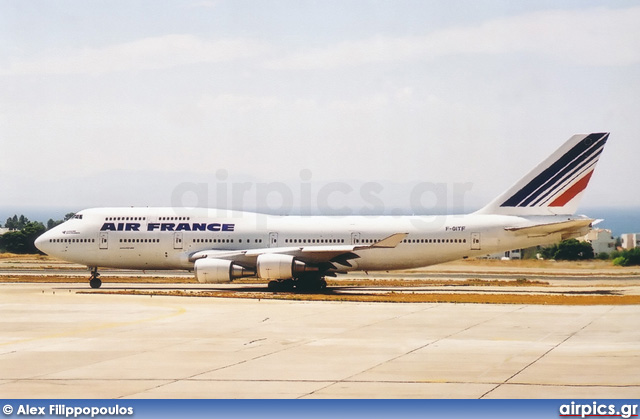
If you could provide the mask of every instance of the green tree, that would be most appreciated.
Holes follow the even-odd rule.
[[[635,248],[630,250],[626,250],[619,252],[619,256],[613,260],[613,264],[619,266],[631,266],[640,265],[640,248]]]
[[[4,227],[12,230],[16,230],[17,229],[16,227],[18,222],[18,218],[17,215],[15,215],[12,217],[7,218],[6,222],[4,226]]]
[[[45,226],[39,222],[27,222],[21,230],[11,231],[0,236],[0,249],[7,252],[24,254],[27,253],[40,253],[39,250],[35,247],[34,242],[37,237],[46,231]]]
[[[546,259],[565,260],[569,260],[573,261],[578,260],[586,260],[594,258],[594,252],[591,244],[587,242],[582,242],[574,239],[563,240],[561,243],[544,248],[541,253],[542,257]]]
[[[629,250],[626,257],[629,263],[629,265],[640,265],[640,248],[636,247],[636,248]]]
[[[47,230],[49,230],[62,223],[64,221],[60,220],[57,220],[49,219],[47,223]]]
[[[47,223],[47,230],[51,229],[55,227],[72,218],[75,214],[76,213],[70,212],[72,213],[67,213],[62,220],[57,220],[49,219]]]
[[[554,259],[556,253],[558,249],[558,245],[557,244],[553,244],[553,245],[548,246],[541,249],[540,253],[543,259]]]
[[[30,222],[26,216],[22,215],[18,216],[17,214],[12,217],[8,218],[5,224],[5,228],[7,228],[13,230],[20,230],[24,228]]]
[[[555,255],[555,260],[569,260],[573,261],[578,260],[594,259],[594,252],[591,244],[587,242],[582,242],[575,239],[568,239],[558,244],[558,249]]]

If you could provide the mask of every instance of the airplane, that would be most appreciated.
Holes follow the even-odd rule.
[[[192,270],[200,283],[228,283],[238,278],[255,277],[268,281],[268,289],[275,291],[317,291],[326,288],[326,277],[353,271],[384,271],[417,268],[459,259],[481,256],[508,250],[549,244],[586,235],[595,219],[574,215],[610,133],[576,134],[520,180],[481,209],[467,215],[419,216],[284,216],[202,208],[97,208],[81,210],[67,221],[41,235],[34,241],[38,249],[47,254],[70,262],[86,265],[90,271],[90,287],[101,287],[99,267],[147,270]]]

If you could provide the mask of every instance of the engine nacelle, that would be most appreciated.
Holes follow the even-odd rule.
[[[290,255],[274,254],[263,254],[258,256],[257,261],[257,273],[260,278],[265,279],[273,279],[271,280],[298,278],[302,273],[318,271],[318,267],[312,267]]]
[[[197,280],[202,283],[222,283],[231,282],[233,279],[255,275],[255,271],[240,266],[228,260],[203,258],[195,261],[194,266],[194,273]]]

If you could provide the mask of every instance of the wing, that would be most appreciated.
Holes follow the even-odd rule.
[[[235,263],[248,268],[256,268],[257,259],[260,255],[269,254],[277,254],[293,256],[298,260],[309,264],[318,265],[324,271],[337,269],[336,264],[351,267],[349,260],[359,258],[355,252],[369,249],[384,248],[395,248],[409,233],[396,233],[370,245],[338,245],[304,246],[249,249],[236,251],[210,250],[198,251],[189,256],[189,261],[194,262],[199,259],[208,258],[231,260]]]

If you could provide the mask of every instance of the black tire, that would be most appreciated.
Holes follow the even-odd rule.
[[[296,281],[295,281],[292,279],[287,279],[280,282],[281,288],[281,290],[286,291],[290,291],[288,292],[294,291],[296,285]]]
[[[326,289],[327,284],[323,277],[304,277],[296,280],[296,290],[300,292],[309,292],[307,293],[321,292]]]
[[[92,278],[90,281],[90,286],[95,289],[100,288],[102,284],[102,281],[98,278]]]
[[[285,280],[270,281],[267,286],[269,291],[276,292],[290,292],[294,291],[297,282],[292,279],[288,279]]]

